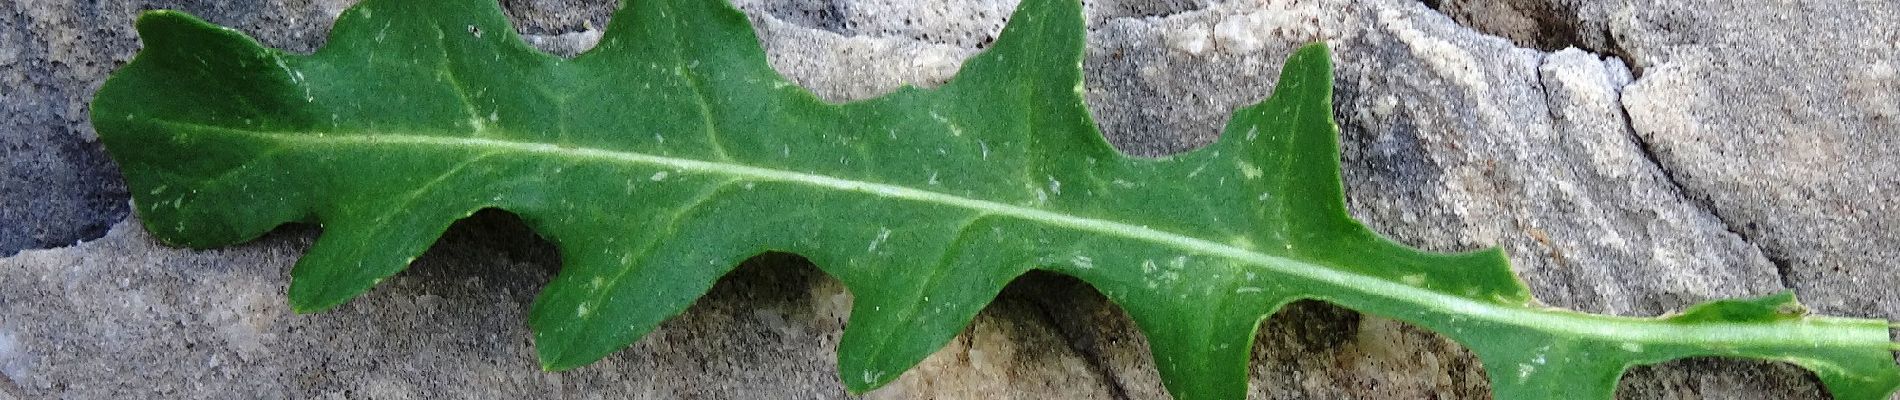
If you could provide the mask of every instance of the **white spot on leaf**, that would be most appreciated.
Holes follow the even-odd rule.
[[[1262,170],[1250,163],[1243,161],[1237,161],[1236,164],[1240,169],[1243,174],[1243,176],[1250,180],[1259,178],[1264,175]]]
[[[1073,265],[1081,269],[1092,269],[1094,266],[1092,258],[1084,255],[1075,255],[1071,260]]]
[[[960,126],[952,122],[934,110],[929,113],[932,118],[945,125],[953,136],[961,136],[963,132]]]
[[[1415,286],[1419,286],[1425,283],[1426,277],[1422,274],[1409,274],[1400,278],[1402,282],[1408,285]]]
[[[887,228],[881,227],[877,235],[869,244],[867,251],[870,252],[876,252],[879,247],[887,240],[892,233],[892,231]]]

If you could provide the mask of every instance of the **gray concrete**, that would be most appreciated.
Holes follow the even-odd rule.
[[[1134,155],[1164,155],[1210,143],[1231,110],[1266,96],[1285,54],[1307,41],[1326,40],[1337,50],[1337,106],[1350,207],[1356,216],[1401,241],[1436,251],[1503,246],[1541,299],[1552,305],[1620,315],[1658,315],[1713,298],[1759,295],[1793,287],[1817,312],[1900,320],[1900,275],[1886,260],[1900,259],[1900,72],[1900,4],[1814,1],[1741,6],[1718,0],[1579,2],[1564,0],[1349,0],[1232,2],[1125,0],[1090,3],[1087,97],[1111,142]],[[837,283],[790,257],[757,261],[725,281],[693,309],[627,351],[579,371],[551,374],[536,369],[521,314],[557,263],[552,251],[507,216],[485,215],[460,225],[412,270],[337,312],[291,315],[282,302],[285,272],[310,241],[310,231],[292,228],[232,249],[199,252],[162,247],[124,219],[124,193],[85,122],[86,101],[105,75],[137,50],[129,24],[137,9],[174,6],[257,36],[269,46],[313,50],[348,0],[268,1],[247,5],[153,2],[98,6],[29,0],[0,8],[0,130],[7,170],[0,177],[0,251],[84,244],[0,258],[0,378],[0,396],[116,397],[369,397],[838,398],[833,352],[849,300]],[[1017,283],[958,340],[889,387],[866,396],[880,398],[1157,398],[1164,396],[1142,339],[1119,309],[1074,280],[1040,275]],[[909,84],[938,85],[996,35],[1014,1],[744,0],[777,69],[829,100],[863,99]],[[1258,337],[1252,398],[1462,398],[1487,396],[1482,369],[1466,350],[1426,331],[1317,303],[1300,303],[1268,322]],[[1623,398],[1823,398],[1812,378],[1789,366],[1698,359],[1632,371],[1618,394]],[[503,1],[531,41],[558,54],[579,52],[596,38],[612,2]]]

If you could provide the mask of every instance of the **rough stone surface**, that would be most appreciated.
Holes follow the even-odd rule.
[[[1641,145],[1690,199],[1759,249],[1777,267],[1785,286],[1807,294],[1841,287],[1900,288],[1900,275],[1888,268],[1900,250],[1900,217],[1894,212],[1900,193],[1900,86],[1900,24],[1900,5],[1892,2],[1801,2],[1751,3],[1676,1],[1622,3],[1567,0],[1446,0],[1439,7],[1465,25],[1544,48],[1579,47],[1618,55],[1633,63],[1644,79],[1630,85],[1622,104]],[[1808,306],[1825,313],[1862,313],[1889,318],[1900,314],[1900,291],[1887,290],[1847,295],[1805,295]]]
[[[1158,156],[1212,142],[1229,112],[1269,94],[1283,57],[1300,44],[1323,39],[1337,51],[1337,105],[1349,202],[1355,216],[1404,243],[1445,252],[1501,245],[1542,300],[1556,306],[1623,315],[1656,315],[1714,298],[1759,295],[1793,287],[1817,312],[1900,320],[1900,275],[1886,260],[1900,259],[1900,72],[1900,5],[1878,2],[1789,1],[1756,7],[1715,0],[1593,2],[1570,0],[1262,0],[1258,1],[1122,0],[1088,3],[1087,99],[1110,140],[1131,154]],[[126,2],[96,6],[29,0],[0,6],[0,129],[7,169],[0,176],[0,251],[65,245],[112,230],[91,243],[0,258],[0,378],[0,397],[365,397],[840,398],[833,353],[850,301],[840,285],[791,256],[764,257],[726,279],[692,309],[626,351],[579,371],[549,374],[536,369],[522,316],[558,263],[553,251],[506,215],[484,215],[462,224],[406,273],[336,312],[290,315],[282,300],[287,268],[308,244],[312,231],[296,227],[230,250],[195,251],[163,247],[124,219],[124,195],[86,120],[86,102],[107,73],[138,49],[129,24],[139,8],[179,8],[296,52],[314,49],[348,0]],[[1013,286],[950,346],[871,398],[1164,398],[1143,338],[1122,312],[1079,281],[1035,274]],[[830,101],[862,100],[906,85],[940,85],[999,32],[1015,1],[742,0],[779,71]],[[1297,303],[1265,323],[1256,344],[1251,398],[1487,398],[1483,369],[1465,349],[1427,331],[1319,303]],[[1625,398],[1825,398],[1809,375],[1779,364],[1695,360],[1633,370],[1618,393]],[[528,41],[560,55],[584,51],[607,23],[612,1],[504,0]]]
[[[1810,296],[1806,304],[1822,313],[1864,313],[1894,318],[1900,313],[1900,279],[1892,261],[1900,258],[1900,200],[1900,75],[1895,72],[1900,60],[1900,5],[1892,2],[1825,2],[1809,5],[1780,4],[1751,7],[1689,8],[1675,4],[1632,12],[1630,29],[1668,31],[1688,26],[1709,33],[1690,40],[1679,33],[1641,36],[1626,42],[1646,68],[1645,80],[1631,87],[1625,102],[1637,133],[1681,185],[1736,232],[1757,244],[1780,268],[1788,285]],[[1821,14],[1849,30],[1799,29]],[[1886,288],[1857,294],[1834,288]],[[1764,51],[1740,52],[1729,50],[1744,45]]]
[[[606,398],[845,398],[836,374],[835,350],[850,303],[842,285],[787,255],[760,257],[725,279],[682,317],[671,320],[629,349],[595,365],[563,373],[540,373],[523,322],[532,297],[557,268],[555,252],[509,216],[495,213],[461,224],[408,272],[343,308],[322,314],[295,315],[282,300],[290,267],[311,241],[309,229],[290,229],[244,247],[209,251],[174,249],[158,244],[134,223],[120,223],[105,237],[72,249],[28,251],[0,262],[0,279],[7,283],[0,308],[0,369],[25,393],[70,398],[495,398],[551,397]],[[1051,332],[1039,311],[1018,295],[1016,290],[982,313],[966,334],[908,376],[869,397],[924,398],[1065,398],[1106,392],[1098,375]]]

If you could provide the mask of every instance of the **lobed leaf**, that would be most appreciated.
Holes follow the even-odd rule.
[[[171,11],[148,12],[137,23],[146,48],[102,87],[93,105],[95,127],[123,170],[145,227],[166,243],[203,248],[241,243],[292,220],[320,223],[324,233],[293,271],[289,302],[301,313],[340,305],[405,267],[454,221],[486,207],[512,211],[561,248],[564,268],[534,304],[530,322],[540,360],[551,371],[583,366],[623,348],[686,307],[740,261],[769,250],[801,254],[846,285],[856,300],[838,355],[845,386],[857,393],[887,383],[950,340],[1012,279],[1034,268],[1081,278],[1124,307],[1148,337],[1168,389],[1182,399],[1240,398],[1246,390],[1248,353],[1259,321],[1294,299],[1318,299],[1433,329],[1473,349],[1486,364],[1497,398],[1608,398],[1626,367],[1694,356],[1723,356],[1785,361],[1808,368],[1841,398],[1877,399],[1900,387],[1885,321],[1804,316],[1791,295],[1704,304],[1678,316],[1651,319],[1588,315],[1540,306],[1496,250],[1462,254],[1426,253],[1387,240],[1346,215],[1340,178],[1329,52],[1316,44],[1293,54],[1271,99],[1235,113],[1217,144],[1159,160],[1123,156],[1103,140],[1082,101],[1082,12],[1077,0],[1026,0],[992,49],[970,60],[953,82],[932,90],[905,88],[881,98],[844,104],[825,103],[771,70],[745,16],[718,0],[628,0],[596,48],[570,61],[525,46],[492,0],[365,0],[340,16],[329,44],[308,57],[267,49],[241,34]]]

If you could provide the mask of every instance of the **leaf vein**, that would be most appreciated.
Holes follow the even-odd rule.
[[[640,254],[642,258],[662,244],[668,238],[672,238],[679,228],[681,219],[723,193],[735,180],[728,179],[708,186],[690,200],[677,207],[666,216],[664,224],[654,238],[634,254]],[[639,269],[631,265],[624,265],[586,302],[580,304],[590,304],[599,305],[607,299],[607,295],[617,288],[624,278]],[[592,325],[596,320],[590,315],[579,318],[577,322]]]
[[[674,19],[675,29],[670,29],[675,43],[671,46],[676,63],[675,68],[679,69],[681,78],[686,82],[689,91],[693,94],[692,98],[699,110],[699,115],[705,131],[706,139],[714,152],[714,156],[721,160],[732,160],[728,154],[719,131],[713,119],[713,111],[709,103],[704,87],[696,72],[689,67],[686,62],[683,48],[687,48],[687,42],[678,26],[680,22]],[[674,5],[664,2],[660,2],[661,6],[670,9]]]
[[[748,180],[782,182],[967,209],[1064,228],[1141,241],[1235,261],[1231,266],[1249,265],[1361,295],[1349,297],[1326,297],[1335,301],[1366,301],[1381,298],[1414,305],[1417,309],[1541,331],[1569,332],[1610,342],[1636,341],[1650,343],[1725,343],[1729,345],[1779,345],[1796,336],[1815,346],[1864,347],[1864,340],[1842,336],[1822,323],[1782,326],[1735,322],[1677,325],[1646,318],[1595,315],[1482,301],[1403,284],[1395,281],[1292,258],[1262,253],[1207,239],[1142,226],[1037,208],[1007,204],[904,186],[742,164],[669,157],[623,150],[567,146],[496,139],[395,134],[373,134],[319,137],[295,132],[269,132],[210,126],[200,131],[318,145],[457,147],[498,150],[559,158],[657,166],[730,176]]]

